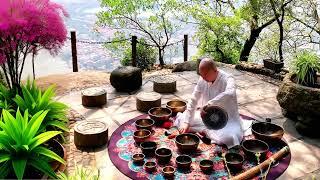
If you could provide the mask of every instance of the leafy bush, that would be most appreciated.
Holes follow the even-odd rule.
[[[143,44],[138,43],[137,46],[137,67],[141,68],[142,69],[147,69],[151,66],[156,62],[157,52],[154,48],[147,46],[141,45]],[[121,63],[123,66],[127,66],[132,64],[132,55],[131,46],[124,51],[124,57],[121,61]],[[143,43],[146,43],[144,39],[140,39],[139,41]]]
[[[47,110],[48,112],[45,118],[45,120],[41,125],[41,130],[47,129],[47,126],[55,127],[61,130],[68,131],[68,129],[66,126],[67,119],[66,114],[67,107],[65,104],[58,102],[53,99],[55,95],[55,91],[53,86],[51,86],[43,92],[37,87],[34,81],[31,83],[28,79],[26,85],[21,85],[22,92],[22,96],[18,95],[14,98],[14,101],[17,105],[24,113],[27,109],[31,116],[43,110]]]
[[[58,176],[58,178],[61,180],[98,180],[100,176],[100,174],[99,169],[96,175],[92,169],[85,169],[82,167],[78,167],[80,166],[75,165],[76,168],[74,173],[70,175],[65,175],[67,174],[61,173]]]
[[[314,85],[316,81],[315,76],[316,71],[320,71],[320,59],[315,53],[304,50],[305,51],[300,52],[297,54],[295,59],[293,62],[293,70],[296,74],[298,83],[304,85],[312,86]]]
[[[11,90],[2,84],[0,84],[0,110],[4,109],[9,111],[10,112],[14,112],[15,107],[13,99],[15,95],[16,94],[14,90]]]
[[[48,163],[51,158],[62,163],[65,163],[65,161],[55,153],[42,145],[44,143],[52,138],[57,135],[62,133],[59,131],[48,131],[40,134],[40,127],[42,123],[48,112],[49,111],[39,111],[29,119],[29,114],[27,110],[25,111],[23,117],[18,108],[15,118],[7,111],[3,109],[0,125],[0,172],[0,178],[3,179],[7,177],[10,172],[14,171],[14,173],[18,179],[22,179],[24,177],[24,173],[27,167],[32,167],[37,169],[44,173],[53,178],[57,177]]]

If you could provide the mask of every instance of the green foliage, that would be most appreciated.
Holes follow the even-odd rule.
[[[157,53],[156,49],[151,47],[142,45],[140,43],[138,44],[137,45],[137,67],[141,68],[142,69],[149,69],[156,61]],[[126,49],[124,53],[124,57],[121,61],[121,63],[123,66],[127,66],[132,64],[132,54],[131,47],[130,47]],[[144,39],[140,39],[140,42],[146,43]]]
[[[3,109],[0,125],[0,178],[3,179],[13,170],[15,174],[18,179],[23,179],[25,171],[27,167],[32,167],[37,169],[53,178],[56,178],[56,176],[49,164],[48,165],[49,160],[55,160],[65,164],[65,161],[55,153],[43,146],[43,142],[44,143],[62,132],[58,131],[48,131],[40,134],[40,127],[46,116],[49,111],[39,111],[33,116],[29,120],[29,114],[27,110],[25,111],[23,117],[18,108],[15,118],[7,111]]]
[[[4,85],[2,84],[0,84],[0,110],[4,109],[9,111],[10,112],[14,112],[15,110],[14,103],[13,99],[15,95],[15,91],[13,90],[11,90]]]
[[[299,83],[304,85],[306,84],[308,85],[309,83],[313,84],[317,81],[316,80],[314,76],[313,71],[320,71],[320,59],[315,53],[305,50],[298,53],[297,54],[295,59],[293,62],[293,70],[297,75],[298,84]]]
[[[28,79],[26,85],[21,85],[22,92],[22,96],[17,94],[14,101],[24,113],[27,109],[30,114],[30,116],[34,115],[40,111],[47,110],[48,112],[46,115],[45,121],[41,124],[41,130],[47,129],[48,126],[60,129],[61,130],[68,131],[68,128],[66,126],[67,119],[66,114],[67,107],[65,104],[58,102],[53,99],[55,95],[55,91],[53,86],[51,86],[43,92],[36,85],[34,81],[31,83]]]
[[[75,172],[73,174],[69,175],[63,174],[65,173],[60,173],[58,176],[59,179],[62,180],[99,180],[100,174],[99,169],[97,174],[91,169],[85,169],[76,165]]]

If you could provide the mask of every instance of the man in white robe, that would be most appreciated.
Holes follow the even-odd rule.
[[[192,97],[188,102],[186,111],[183,113],[178,113],[174,125],[179,128],[180,133],[191,132],[198,132],[205,135],[206,137],[210,138],[212,143],[221,144],[225,144],[229,148],[240,144],[243,137],[243,132],[240,121],[238,110],[235,81],[233,77],[221,70],[218,70],[213,60],[205,57],[200,63],[199,67],[200,77],[197,84],[193,90]],[[208,129],[204,124],[201,117],[205,116],[201,112],[202,108],[207,105],[219,106],[227,112],[228,116],[228,122],[224,128],[217,130]]]

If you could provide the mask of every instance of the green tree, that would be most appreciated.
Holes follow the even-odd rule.
[[[137,35],[145,39],[148,44],[152,44],[154,46],[158,49],[159,54],[158,58],[161,65],[165,65],[163,57],[165,49],[169,43],[172,36],[180,27],[180,23],[174,22],[174,18],[176,13],[177,13],[174,7],[176,7],[176,0],[107,0],[101,0],[101,6],[104,10],[98,13],[98,25],[103,26],[107,26],[117,30],[116,36],[124,36]]]

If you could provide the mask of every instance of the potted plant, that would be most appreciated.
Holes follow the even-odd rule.
[[[263,60],[264,66],[265,68],[270,69],[276,72],[277,73],[281,72],[281,70],[284,66],[284,63],[282,62],[277,61],[274,59],[265,59]]]
[[[270,69],[276,72],[277,73],[281,72],[281,70],[284,66],[284,64],[282,61],[278,61],[278,59],[280,59],[278,50],[274,48],[277,47],[278,47],[278,37],[279,36],[275,35],[271,37],[263,37],[262,46],[264,46],[264,48],[259,52],[262,53],[265,57],[269,57],[265,59],[263,59],[263,63],[265,68]]]
[[[318,56],[314,53],[312,53],[308,51],[303,51],[297,54],[295,59],[293,62],[293,68],[292,66],[293,71],[296,75],[295,79],[298,83],[302,85],[311,87],[315,87],[317,82],[317,72],[320,71],[320,60]]]
[[[63,133],[60,131],[52,131],[40,132],[39,129],[48,111],[40,111],[30,118],[28,111],[25,111],[23,116],[18,108],[15,118],[6,110],[3,109],[0,124],[0,179],[9,178],[20,179],[25,178],[34,179],[41,178],[43,174],[45,174],[52,178],[58,178],[49,164],[49,162],[53,159],[64,164],[65,162],[60,156],[46,147],[43,144],[57,135]]]

